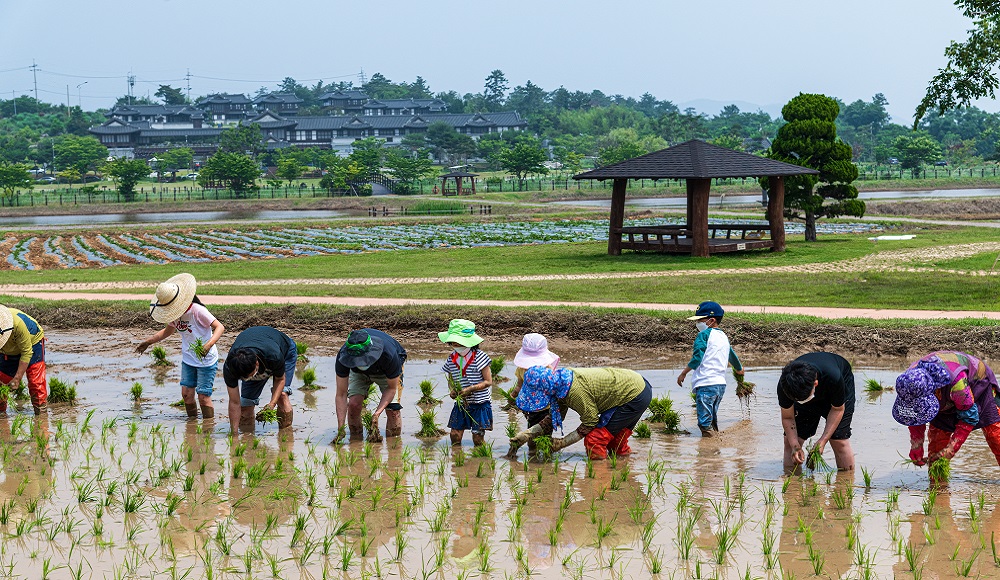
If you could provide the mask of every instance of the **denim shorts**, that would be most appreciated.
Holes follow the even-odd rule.
[[[208,396],[212,396],[214,382],[217,372],[218,362],[209,366],[197,367],[182,362],[181,369],[181,386],[187,388],[194,388],[198,395]]]
[[[265,384],[272,383],[273,377],[260,381],[241,381],[240,396],[240,403],[241,407],[252,407],[258,405],[261,395],[264,390]],[[294,378],[298,356],[296,344],[290,337],[288,353],[284,362],[285,376],[285,383],[283,392],[290,396],[292,393],[291,385]]]

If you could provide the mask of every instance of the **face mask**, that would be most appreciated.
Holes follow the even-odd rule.
[[[464,357],[468,356],[468,355],[471,350],[471,348],[467,347],[457,347],[459,348],[455,348],[455,351],[459,356]]]
[[[707,329],[708,327],[707,323],[701,322],[696,322],[696,327],[699,332],[701,332]]]
[[[815,389],[814,389],[807,398],[801,401],[797,401],[797,403],[801,404],[805,404],[814,399],[815,395]]]
[[[361,371],[367,371],[370,367],[370,365],[367,365],[363,366],[359,366],[355,367],[356,370]]]

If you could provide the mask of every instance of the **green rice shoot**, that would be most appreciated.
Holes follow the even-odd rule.
[[[308,362],[307,349],[308,351],[309,346],[306,342],[296,342],[297,360],[299,362]]]
[[[445,434],[445,432],[436,421],[436,411],[432,408],[420,413],[419,417],[421,425],[420,431],[417,434],[418,437],[431,437],[436,438]]]
[[[195,355],[200,359],[204,359],[208,352],[201,337],[197,337],[192,344],[191,348]]]
[[[753,396],[756,384],[752,382],[746,381],[743,374],[738,374],[734,368],[733,371],[733,375],[736,381],[736,394],[741,403],[746,402],[749,406],[749,398]]]
[[[928,470],[929,476],[932,481],[940,483],[947,483],[950,479],[951,470],[949,458],[941,457],[930,464]]]
[[[536,451],[536,459],[539,461],[546,462],[551,460],[554,454],[552,436],[542,435],[533,439]]]
[[[7,402],[9,398],[11,393],[10,388],[7,384],[0,384],[0,401]]]
[[[141,401],[143,392],[143,387],[142,383],[137,381],[132,386],[130,390],[130,399],[137,403]]]
[[[824,458],[818,446],[819,445],[813,445],[809,450],[806,461],[806,467],[814,471],[830,471],[830,465]]]
[[[179,408],[184,408],[186,405],[185,401],[182,399],[178,400],[168,406],[172,407]]]
[[[434,386],[430,380],[423,380],[419,385],[421,396],[417,403],[419,404],[432,405],[440,404],[441,400],[436,398],[433,396]]]
[[[53,376],[49,381],[49,390],[48,401],[52,403],[58,403],[63,402],[71,404],[75,404],[77,397],[76,385],[68,384]],[[7,394],[9,396],[9,389]]]
[[[652,414],[646,420],[650,423],[660,423],[664,424],[664,433],[673,434],[679,433],[680,416],[673,408],[673,401],[668,395],[660,398],[654,398],[650,401],[649,410]]]
[[[150,351],[150,355],[152,359],[152,365],[158,367],[172,366],[172,364],[167,357],[167,352],[165,348],[159,345],[155,345]]]
[[[506,425],[506,432],[508,439],[512,439],[518,435],[519,429],[517,423],[511,422]]]
[[[651,429],[649,425],[646,421],[640,421],[636,426],[634,432],[634,437],[641,439],[647,439],[651,437]]]
[[[373,424],[373,414],[371,410],[366,408],[362,413],[361,418],[362,423],[363,427],[366,431],[371,432]]]
[[[893,388],[884,385],[879,381],[875,379],[867,379],[864,384],[864,392],[871,394],[880,394],[884,392],[892,389]]]
[[[315,367],[309,367],[304,370],[302,375],[303,385],[300,389],[308,391],[317,390],[321,388],[320,386],[316,384],[317,374]]]
[[[505,357],[499,354],[491,359],[490,369],[492,377],[495,382],[508,380],[507,378],[502,376],[501,374],[505,366]]]
[[[13,390],[14,400],[19,402],[28,400],[29,396],[27,391],[26,384],[23,379],[19,383],[17,387]]]
[[[256,417],[259,422],[266,424],[271,423],[275,423],[278,421],[278,417],[276,409],[270,408],[265,408],[258,412]]]

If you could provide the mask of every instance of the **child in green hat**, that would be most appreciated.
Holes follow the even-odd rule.
[[[449,419],[450,437],[453,445],[461,445],[465,430],[471,430],[474,445],[479,446],[485,442],[485,431],[493,429],[493,419],[490,395],[492,380],[490,367],[492,359],[478,347],[483,340],[476,332],[476,327],[473,322],[461,319],[455,319],[450,322],[448,330],[438,334],[440,340],[454,349],[441,368],[449,376],[450,394],[456,402]]]

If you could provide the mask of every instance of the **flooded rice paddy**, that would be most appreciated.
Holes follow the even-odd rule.
[[[632,439],[632,456],[588,463],[579,444],[548,464],[505,459],[507,422],[525,420],[494,405],[496,429],[486,437],[494,447],[483,455],[472,450],[468,435],[460,451],[440,440],[417,439],[419,382],[427,378],[437,384],[436,395],[447,400],[440,364],[443,352],[414,353],[406,364],[403,439],[380,444],[335,445],[333,349],[314,347],[309,354],[323,390],[294,393],[295,427],[280,434],[273,425],[259,426],[255,436],[228,437],[225,390],[219,373],[214,398],[220,419],[190,422],[179,408],[178,369],[152,370],[147,357],[132,357],[129,337],[51,332],[49,340],[50,376],[76,383],[81,398],[75,406],[56,405],[39,420],[23,408],[0,420],[0,572],[23,578],[621,578],[991,577],[999,573],[991,537],[1000,526],[998,469],[982,437],[975,433],[954,461],[951,487],[930,494],[924,471],[902,463],[908,433],[891,421],[892,392],[876,398],[859,392],[853,436],[858,472],[822,472],[787,478],[782,475],[780,430],[774,387],[780,361],[770,366],[751,365],[746,378],[759,386],[748,413],[729,390],[722,405],[719,439],[662,434],[655,424],[651,439]],[[682,361],[668,369],[640,369],[660,396],[672,396],[684,429],[697,431],[689,391],[675,386]],[[858,385],[870,378],[891,385],[905,360],[890,369],[857,369]],[[144,384],[143,399],[134,404],[127,395],[135,380]],[[438,422],[446,424],[451,402],[437,406]],[[575,429],[577,416],[570,412],[565,429]],[[564,364],[597,364],[567,356]],[[166,344],[177,363],[177,346]]]

